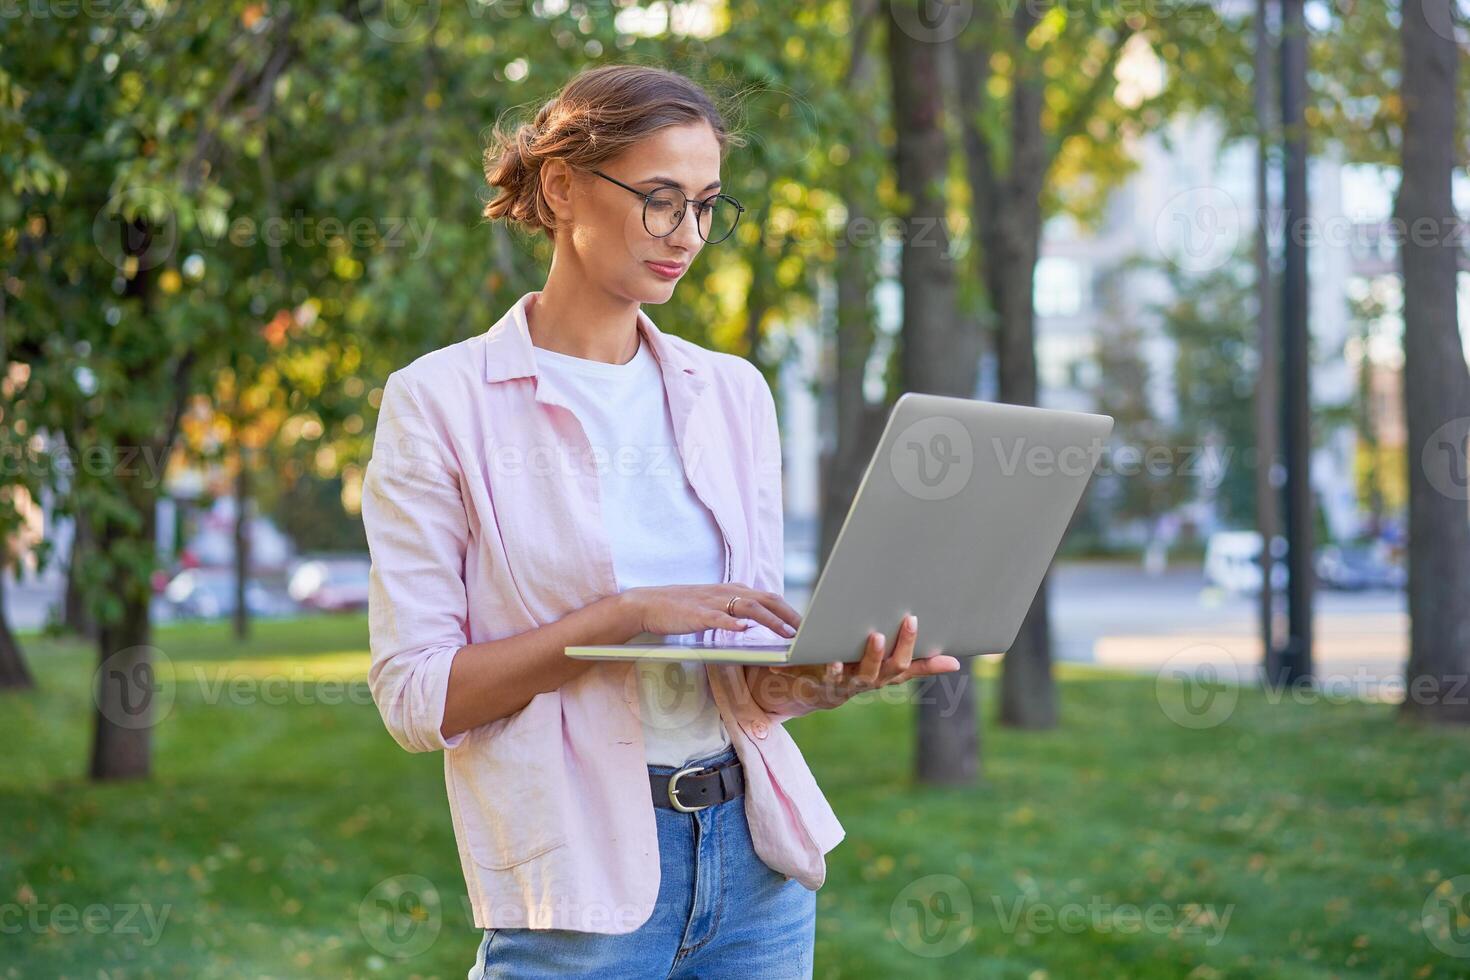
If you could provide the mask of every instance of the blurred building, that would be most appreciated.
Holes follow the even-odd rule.
[[[1042,405],[1083,410],[1093,407],[1098,350],[1121,323],[1143,328],[1151,381],[1150,403],[1161,421],[1174,417],[1173,345],[1162,328],[1159,307],[1171,300],[1168,276],[1147,263],[1168,262],[1190,275],[1201,275],[1234,263],[1247,263],[1258,224],[1254,144],[1222,145],[1222,126],[1213,116],[1182,117],[1134,144],[1138,171],[1112,194],[1099,227],[1086,229],[1065,215],[1053,218],[1046,227],[1036,281],[1038,352]],[[1352,332],[1347,286],[1365,262],[1375,270],[1385,261],[1379,249],[1364,257],[1356,248],[1364,203],[1345,199],[1343,162],[1325,154],[1314,159],[1309,169],[1310,216],[1304,228],[1309,250],[1310,327],[1314,353],[1311,396],[1314,407],[1347,406],[1355,396],[1355,373],[1342,354]],[[1314,490],[1329,530],[1335,536],[1351,536],[1360,529],[1354,474],[1356,440],[1350,427],[1319,430],[1320,441],[1312,460]],[[1278,257],[1285,238],[1275,185],[1264,220]],[[1219,529],[1219,518],[1210,505],[1190,510],[1202,534]],[[1239,446],[1225,465],[1241,465]]]
[[[1157,309],[1172,298],[1168,275],[1149,263],[1170,262],[1195,275],[1232,262],[1249,264],[1256,226],[1255,147],[1249,143],[1222,145],[1223,127],[1210,116],[1182,118],[1134,143],[1137,170],[1112,193],[1095,228],[1062,215],[1046,223],[1035,281],[1038,367],[1042,406],[1079,410],[1096,410],[1100,352],[1122,324],[1142,330],[1141,352],[1150,369],[1148,401],[1160,421],[1175,418],[1173,348]],[[1309,247],[1310,329],[1313,343],[1312,400],[1315,409],[1349,408],[1358,396],[1360,369],[1371,372],[1372,409],[1382,445],[1402,444],[1402,416],[1398,337],[1391,335],[1352,356],[1357,330],[1348,298],[1356,291],[1397,284],[1396,245],[1390,221],[1397,172],[1348,164],[1330,153],[1314,158],[1309,169],[1310,217],[1304,228]],[[781,386],[787,479],[788,551],[814,543],[819,494],[818,458],[832,437],[830,394],[814,395],[811,382],[820,375],[820,339],[815,330],[796,330],[790,336],[796,348],[783,369]],[[1331,535],[1346,538],[1361,532],[1363,524],[1355,473],[1358,439],[1352,424],[1319,426],[1312,475],[1318,503]],[[899,327],[901,297],[897,276],[897,242],[890,243],[874,298],[883,351]],[[1218,513],[1205,494],[1186,513],[1202,535],[1222,528]],[[1278,204],[1279,174],[1272,177],[1272,204],[1263,217],[1278,257],[1285,233]],[[988,354],[981,365],[975,397],[994,397],[994,364]],[[834,298],[829,287],[823,297],[824,327],[829,326]],[[1470,287],[1465,288],[1465,314],[1470,313]],[[793,562],[805,569],[807,558],[793,557]],[[873,397],[882,390],[875,375]]]

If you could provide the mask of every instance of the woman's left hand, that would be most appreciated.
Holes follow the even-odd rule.
[[[954,656],[939,654],[913,660],[917,634],[917,617],[911,614],[901,623],[892,651],[885,651],[887,641],[881,632],[870,632],[862,659],[855,662],[832,662],[826,664],[754,667],[747,675],[750,687],[761,707],[768,712],[803,713],[808,710],[836,708],[857,694],[920,677],[956,671],[962,666]]]

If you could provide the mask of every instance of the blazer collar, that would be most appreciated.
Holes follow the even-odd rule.
[[[504,316],[486,332],[484,348],[485,381],[492,383],[522,377],[539,378],[526,313],[529,303],[541,293],[534,291],[524,294]],[[708,383],[703,367],[682,350],[657,328],[653,321],[640,307],[637,314],[637,326],[659,363],[666,381],[672,376],[689,382],[696,390]]]

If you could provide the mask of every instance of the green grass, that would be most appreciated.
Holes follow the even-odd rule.
[[[818,897],[818,977],[1467,977],[1470,961],[1435,947],[1424,929],[1445,931],[1436,890],[1453,900],[1459,875],[1470,874],[1470,732],[1423,730],[1399,724],[1391,707],[1351,703],[1281,704],[1246,690],[1224,724],[1200,731],[1174,725],[1161,709],[1153,678],[1062,668],[1062,727],[1048,732],[1016,733],[991,723],[994,664],[982,669],[984,780],[968,789],[920,789],[913,783],[913,707],[887,691],[789,724],[847,830]],[[155,732],[155,776],[147,782],[97,786],[84,780],[90,735],[92,653],[78,644],[26,639],[40,691],[0,699],[0,977],[463,977],[480,938],[469,921],[437,754],[406,754],[389,739],[365,693],[366,621],[353,616],[257,624],[253,642],[236,646],[221,625],[160,628],[154,639],[179,682],[172,708]],[[439,901],[421,906],[427,950],[406,960],[376,932],[375,901],[402,874],[428,878]]]

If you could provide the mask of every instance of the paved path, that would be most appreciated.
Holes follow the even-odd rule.
[[[1137,564],[1084,562],[1059,564],[1052,573],[1052,618],[1057,660],[1090,663],[1148,672],[1210,663],[1221,677],[1254,678],[1261,660],[1253,597],[1232,595],[1207,586],[1198,568],[1176,567],[1156,576],[1147,575]],[[1317,670],[1324,682],[1372,696],[1400,681],[1406,656],[1408,625],[1403,594],[1390,592],[1356,593],[1321,592],[1317,598]],[[59,596],[60,582],[44,586],[31,582],[18,586],[7,583],[7,609],[12,625],[24,629],[39,627],[47,606]],[[792,580],[787,596],[798,609],[806,610],[810,584]]]
[[[1146,574],[1137,563],[1084,562],[1059,564],[1052,572],[1052,625],[1058,660],[1151,672],[1211,664],[1218,676],[1240,680],[1256,678],[1261,660],[1254,596],[1232,595],[1207,585],[1198,568],[1176,567],[1156,576]],[[1316,663],[1324,690],[1343,690],[1370,697],[1392,696],[1399,689],[1407,650],[1408,621],[1404,594],[1391,592],[1344,593],[1325,591],[1318,593],[1314,620],[1317,632]],[[804,611],[810,594],[804,585],[790,589],[791,601]]]

